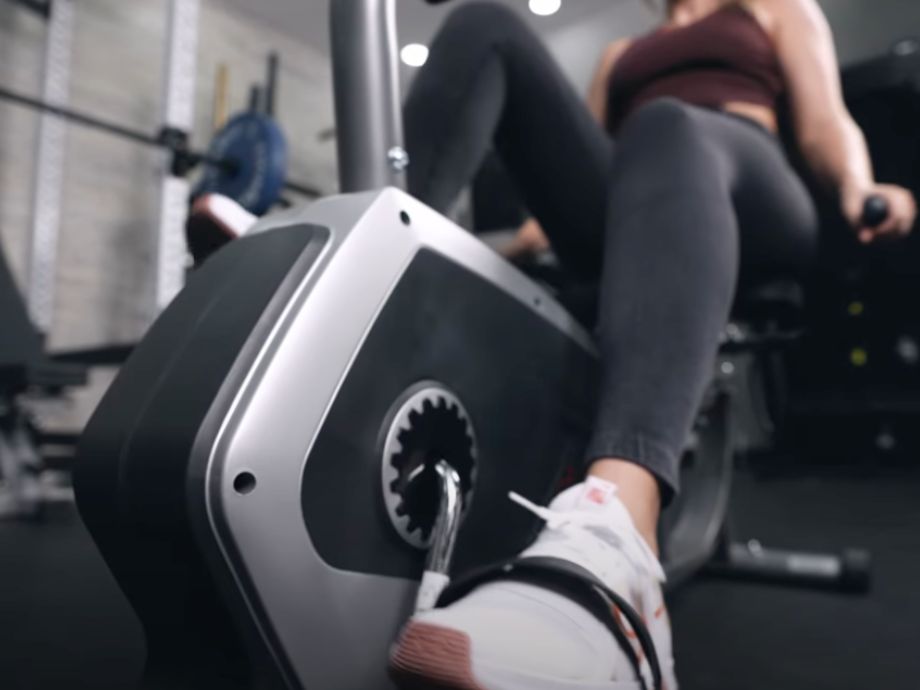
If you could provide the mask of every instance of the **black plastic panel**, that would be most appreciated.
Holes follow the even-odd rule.
[[[325,229],[300,226],[242,238],[216,254],[191,279],[137,347],[102,400],[79,443],[75,485],[80,512],[100,550],[144,624],[148,642],[147,680],[169,677],[168,688],[206,687],[219,680],[226,689],[245,686],[250,675],[231,623],[193,535],[187,495],[192,450],[207,414],[220,399],[234,395],[251,359],[302,276],[314,262],[329,234]],[[198,669],[205,686],[188,677]],[[171,677],[180,672],[186,675],[184,682]]]
[[[436,253],[422,250],[409,267],[380,314],[346,378],[308,460],[302,486],[303,513],[312,540],[323,559],[339,569],[404,577],[419,577],[424,554],[406,545],[391,526],[385,511],[381,486],[381,448],[386,416],[394,401],[412,384],[428,379],[441,382],[458,395],[472,418],[479,448],[478,478],[474,498],[459,539],[455,563],[457,571],[515,554],[530,540],[537,525],[530,515],[505,497],[510,489],[541,503],[551,496],[565,464],[578,461],[592,420],[596,359],[575,341],[497,287]]]

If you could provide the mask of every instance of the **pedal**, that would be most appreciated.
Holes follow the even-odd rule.
[[[416,612],[433,609],[441,594],[450,582],[449,573],[464,508],[460,474],[447,462],[440,460],[434,467],[439,479],[440,489],[440,498],[437,516],[433,529],[433,539],[417,595],[415,608]]]

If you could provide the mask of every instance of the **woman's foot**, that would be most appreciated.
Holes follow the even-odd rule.
[[[586,609],[563,595],[524,582],[502,581],[480,586],[466,597],[448,607],[416,614],[404,628],[391,656],[391,674],[401,688],[452,690],[637,690],[640,686],[632,662],[607,627]],[[645,621],[659,658],[666,690],[675,690],[670,628],[660,588],[664,576],[656,556],[638,533],[613,484],[590,476],[587,481],[561,493],[547,509],[534,508],[548,523],[536,541],[522,556],[564,559],[583,568],[629,602]],[[635,643],[648,689],[652,687],[650,667]],[[627,636],[636,642],[631,630]]]

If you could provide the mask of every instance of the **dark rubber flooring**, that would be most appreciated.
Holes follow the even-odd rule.
[[[866,598],[850,598],[828,593],[702,580],[693,582],[678,594],[671,606],[680,676],[683,690],[918,690],[920,681],[920,471],[894,470],[753,481],[748,475],[740,476],[734,499],[737,535],[758,538],[765,544],[795,548],[839,549],[848,546],[870,547],[875,559],[875,590]],[[142,664],[143,640],[139,625],[72,508],[64,506],[39,524],[0,524],[0,690],[123,690],[134,687]]]

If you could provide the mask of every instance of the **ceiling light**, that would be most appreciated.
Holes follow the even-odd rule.
[[[414,43],[405,45],[401,50],[400,55],[402,62],[411,67],[421,67],[427,60],[429,53],[428,47],[422,44]]]
[[[561,0],[529,0],[529,8],[531,12],[540,16],[549,16],[556,13],[561,8]]]

